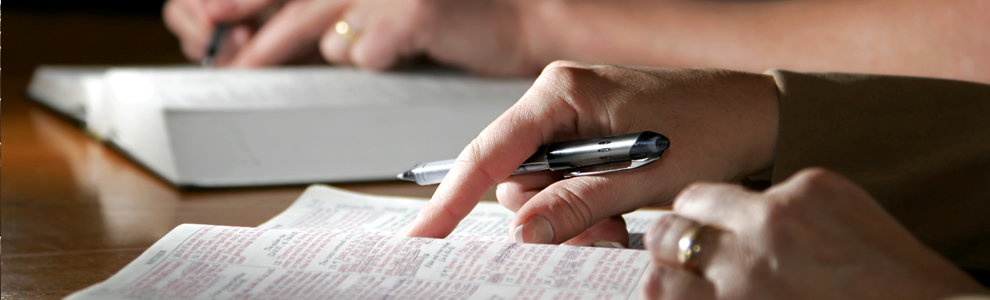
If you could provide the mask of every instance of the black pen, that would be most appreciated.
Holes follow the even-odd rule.
[[[670,141],[664,136],[655,132],[645,131],[636,133],[600,138],[554,143],[540,147],[538,151],[517,168],[513,175],[547,170],[556,171],[567,171],[564,177],[593,175],[638,168],[659,160],[661,155],[669,147]],[[452,167],[455,160],[446,160],[433,162],[421,163],[410,170],[397,175],[399,179],[415,182],[420,185],[428,185],[440,183]]]
[[[216,54],[218,53],[220,45],[223,39],[227,26],[228,25],[220,23],[216,25],[209,41],[208,42],[204,57],[201,61],[201,65],[204,67],[213,67]]]

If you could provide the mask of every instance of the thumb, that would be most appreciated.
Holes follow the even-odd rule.
[[[515,242],[559,244],[572,239],[606,218],[617,216],[641,207],[647,201],[642,201],[642,197],[636,197],[637,191],[628,188],[646,176],[631,177],[627,174],[616,176],[598,176],[576,177],[556,182],[534,196],[520,208],[511,223],[511,232]]]

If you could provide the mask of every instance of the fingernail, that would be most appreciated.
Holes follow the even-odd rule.
[[[514,242],[519,243],[551,243],[553,240],[554,234],[550,223],[545,218],[538,216],[536,216],[519,226],[514,231]]]
[[[621,244],[616,242],[610,241],[600,241],[593,244],[592,245],[596,247],[612,248],[625,249],[625,247]]]

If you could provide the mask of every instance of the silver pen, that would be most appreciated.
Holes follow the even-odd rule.
[[[204,67],[213,67],[215,63],[215,58],[219,51],[219,48],[223,40],[223,36],[226,34],[227,25],[222,23],[216,25],[209,41],[208,42],[201,64]]]
[[[538,151],[514,171],[513,175],[547,170],[556,171],[566,171],[565,177],[593,175],[638,168],[657,161],[670,144],[668,138],[660,134],[649,131],[600,138],[554,143],[540,147]],[[397,175],[399,179],[415,182],[420,185],[430,185],[440,183],[452,167],[455,159],[416,164],[413,169]]]

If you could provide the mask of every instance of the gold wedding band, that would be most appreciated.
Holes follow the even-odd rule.
[[[696,273],[700,273],[700,267],[699,260],[703,249],[701,245],[701,241],[704,235],[715,229],[708,225],[699,225],[689,230],[682,235],[678,242],[678,253],[677,258],[683,267]]]
[[[334,28],[337,33],[344,37],[347,41],[351,42],[357,38],[357,29],[347,22],[343,20],[339,20],[339,21],[335,23]]]

